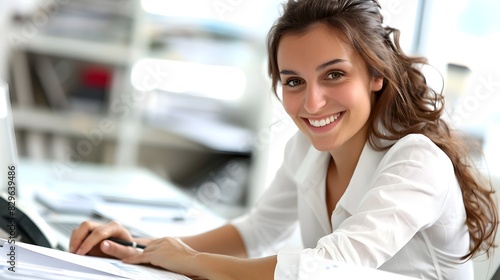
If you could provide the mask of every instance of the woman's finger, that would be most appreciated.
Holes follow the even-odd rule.
[[[141,254],[142,250],[127,246],[121,245],[112,241],[106,240],[101,242],[100,247],[101,251],[107,255],[118,259],[122,259]]]
[[[71,235],[69,247],[69,252],[74,253],[79,249],[82,243],[88,236],[92,231],[94,228],[100,226],[100,224],[88,221],[85,221],[76,229],[73,230]]]
[[[91,249],[98,245],[104,240],[110,237],[114,237],[128,241],[132,241],[132,237],[125,228],[116,222],[112,222],[105,225],[98,226],[91,229],[87,236],[80,244],[78,248],[73,248],[76,250],[76,254],[84,255],[88,253]]]

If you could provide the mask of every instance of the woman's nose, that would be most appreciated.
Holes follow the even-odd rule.
[[[326,105],[327,101],[326,100],[326,96],[324,90],[317,86],[313,85],[308,85],[307,89],[306,90],[305,97],[304,106],[308,113],[315,113],[317,112]]]

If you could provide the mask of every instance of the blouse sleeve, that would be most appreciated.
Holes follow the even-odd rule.
[[[283,244],[293,233],[298,224],[297,219],[297,189],[296,184],[292,180],[295,167],[300,161],[300,157],[306,152],[304,148],[311,145],[304,145],[303,141],[307,141],[297,134],[289,140],[285,148],[285,154],[282,166],[278,170],[272,182],[250,213],[249,215],[231,222],[240,233],[246,247],[248,256],[253,258],[267,255],[276,254]]]

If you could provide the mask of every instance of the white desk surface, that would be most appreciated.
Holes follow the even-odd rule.
[[[61,195],[72,195],[77,194],[91,197],[97,195],[112,196],[149,201],[153,204],[163,200],[181,203],[189,207],[187,219],[181,222],[177,221],[173,222],[169,220],[171,209],[167,207],[164,212],[165,216],[158,216],[159,206],[140,204],[131,205],[127,207],[122,203],[113,203],[99,202],[95,205],[106,218],[113,220],[117,220],[124,225],[133,227],[154,237],[169,236],[180,236],[200,233],[226,224],[227,220],[215,214],[184,193],[176,186],[144,168],[132,167],[116,167],[88,164],[81,164],[73,168],[67,169],[63,176],[58,176],[57,170],[61,170],[59,163],[40,163],[31,161],[21,160],[19,165],[18,180],[18,190],[19,196],[17,200],[25,206],[35,210],[44,217],[53,218],[84,220],[88,218],[89,214],[58,213],[51,210],[37,201],[34,196],[41,191],[48,191],[49,200],[57,196],[50,196],[50,192]],[[89,199],[81,201],[88,204]]]

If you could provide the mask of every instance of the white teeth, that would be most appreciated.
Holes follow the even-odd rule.
[[[338,114],[330,116],[330,117],[320,120],[313,120],[309,119],[309,122],[312,126],[317,127],[322,127],[331,123],[335,121],[341,114],[342,113],[338,113]]]

